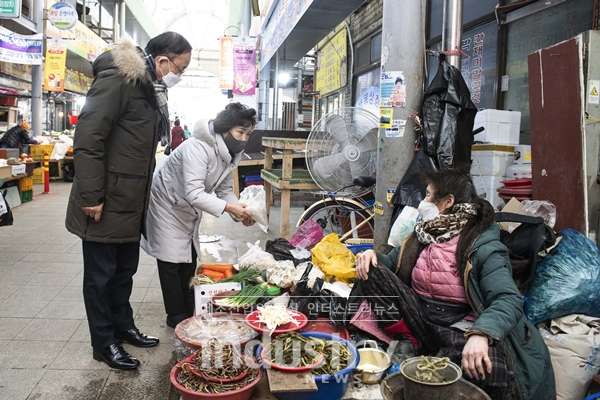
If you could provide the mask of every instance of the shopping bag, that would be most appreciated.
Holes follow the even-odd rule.
[[[6,190],[0,192],[0,226],[8,226],[13,225],[13,215],[9,205],[5,200]]]
[[[346,283],[351,279],[356,279],[356,273],[355,268],[356,263],[356,259],[353,253],[345,246],[341,243],[337,234],[333,233],[327,236],[312,249],[312,262],[319,267],[326,275],[326,281],[330,281],[332,277]]]
[[[549,350],[556,380],[557,400],[581,400],[587,393],[594,377],[600,370],[600,320],[581,314],[572,314],[551,320],[550,327],[542,326],[539,330]]]
[[[261,230],[262,230],[267,234],[269,226],[268,218],[266,208],[266,193],[263,186],[253,185],[245,188],[240,194],[239,203],[246,205],[246,210],[252,214],[252,219],[257,222]]]
[[[290,240],[290,243],[294,246],[298,248],[310,249],[322,240],[324,236],[323,230],[319,224],[313,220],[309,219],[302,224],[295,233]]]
[[[405,238],[413,232],[419,214],[418,210],[414,208],[409,206],[405,206],[391,228],[390,233],[388,240],[388,245],[395,247],[401,246]]]

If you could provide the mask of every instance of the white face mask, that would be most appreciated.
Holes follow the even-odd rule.
[[[174,73],[170,70],[170,62],[167,58],[169,70],[169,73],[166,75],[163,74],[162,69],[159,68],[161,72],[162,78],[163,83],[169,88],[170,88],[176,85],[181,82],[182,78],[178,75]]]
[[[440,214],[439,211],[438,207],[433,203],[424,201],[421,201],[418,207],[418,210],[420,214],[423,221],[427,221],[436,217]]]

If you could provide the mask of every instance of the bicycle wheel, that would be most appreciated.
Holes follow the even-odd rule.
[[[373,215],[372,211],[353,199],[331,199],[329,198],[315,203],[304,212],[298,221],[297,226],[309,220],[312,220],[320,225],[324,232],[325,236],[332,233],[342,236]],[[355,231],[349,238],[373,239],[373,234],[374,220],[372,219]]]

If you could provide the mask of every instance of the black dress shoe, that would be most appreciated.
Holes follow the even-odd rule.
[[[159,339],[155,337],[145,335],[140,332],[136,327],[125,332],[115,333],[115,337],[118,341],[122,342],[126,342],[136,347],[140,347],[144,348],[157,346],[159,343]]]
[[[172,315],[168,315],[166,319],[166,323],[168,327],[174,328],[181,322],[189,318],[188,314],[182,313],[183,314]]]
[[[98,361],[103,361],[110,367],[116,369],[127,370],[136,369],[140,364],[139,360],[138,360],[125,351],[119,344],[114,344],[104,348],[93,348],[93,358]]]

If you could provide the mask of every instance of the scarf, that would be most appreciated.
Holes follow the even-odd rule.
[[[161,144],[164,146],[171,143],[170,132],[170,124],[168,106],[168,91],[166,85],[158,82],[156,74],[156,66],[154,58],[144,49],[142,52],[147,64],[153,83],[157,105],[161,114],[160,131],[160,136]]]
[[[475,205],[470,203],[462,203],[460,204],[455,204],[452,209],[452,214],[442,214],[427,221],[420,220],[415,227],[415,232],[420,243],[427,245],[433,243],[445,243],[460,235],[462,230],[472,217],[477,215]]]

